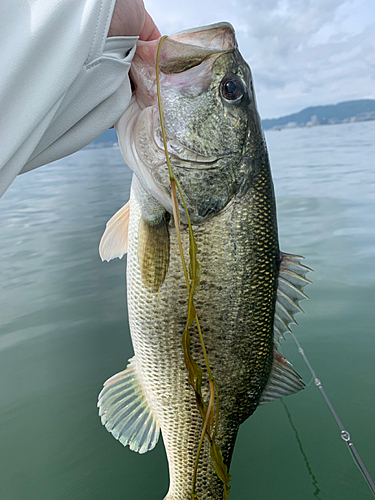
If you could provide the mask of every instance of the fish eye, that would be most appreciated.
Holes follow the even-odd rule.
[[[224,78],[221,83],[221,93],[224,99],[229,102],[234,103],[232,102],[237,102],[241,99],[245,92],[245,88],[242,79],[237,76],[233,74],[234,75],[229,75]]]

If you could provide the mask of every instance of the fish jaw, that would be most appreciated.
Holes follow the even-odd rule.
[[[203,47],[209,49],[217,49],[226,50],[237,46],[234,27],[229,22],[220,22],[217,23],[201,27],[192,28],[176,33],[169,38],[179,42]]]
[[[181,73],[187,69],[198,66],[207,59],[234,50],[237,46],[234,29],[229,23],[219,23],[217,24],[196,29],[186,30],[172,35],[163,40],[160,50],[159,65],[162,74],[161,78],[168,74],[176,74]],[[156,85],[156,60],[160,39],[150,41],[138,41],[135,55],[133,59],[130,74],[132,81],[136,88],[135,93],[141,109],[154,104],[157,98]],[[189,85],[196,79],[198,75],[189,73]],[[182,80],[179,85],[183,84]]]
[[[173,174],[177,179],[181,176],[185,178],[189,171],[194,178],[196,170],[204,171],[215,170],[223,172],[234,163],[233,158],[238,163],[243,145],[246,126],[245,110],[239,120],[244,125],[232,126],[233,113],[226,113],[222,120],[222,105],[219,94],[217,71],[224,73],[226,66],[238,65],[238,55],[234,56],[237,46],[233,28],[227,22],[211,26],[179,33],[162,41],[160,57],[160,78],[161,98],[168,153],[171,161]],[[159,41],[139,42],[132,65],[131,74],[135,89],[131,105],[116,125],[120,145],[125,161],[136,174],[145,189],[151,192],[167,211],[171,212],[169,175],[165,157],[165,147],[161,131],[156,83],[156,51]],[[228,203],[235,190],[235,173],[231,172],[225,182],[230,188],[215,196],[210,207],[206,208],[207,202],[203,201],[203,207],[193,207],[200,203],[196,199],[187,207],[193,222],[197,223],[220,210]],[[212,140],[210,127],[215,134],[217,123],[222,123],[221,128],[216,134],[216,142]],[[186,223],[188,219],[180,199],[181,220]],[[214,174],[204,175],[208,191]],[[236,128],[241,132],[232,134],[231,141],[226,137],[227,131]],[[199,110],[203,111],[202,120],[199,119]],[[245,73],[249,70],[243,61]],[[218,65],[219,59],[225,62]]]

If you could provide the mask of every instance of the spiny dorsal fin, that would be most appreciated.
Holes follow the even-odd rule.
[[[269,379],[260,399],[260,405],[276,399],[298,392],[304,388],[304,384],[301,378],[288,361],[275,349],[274,352],[274,359]]]
[[[117,211],[107,223],[106,228],[101,239],[99,246],[99,253],[102,260],[109,261],[117,257],[122,258],[127,253],[128,243],[128,233],[130,210],[130,202],[127,202],[121,209]]]
[[[143,284],[153,292],[157,292],[163,283],[168,269],[170,257],[170,242],[168,224],[168,215],[165,211],[165,215],[158,224],[151,224],[142,216],[139,223],[138,242],[138,259],[141,271]]]
[[[289,325],[293,323],[297,324],[294,317],[295,314],[303,311],[299,305],[300,301],[308,298],[303,291],[304,287],[311,282],[305,276],[311,269],[304,265],[299,261],[304,257],[291,254],[281,253],[281,259],[279,271],[277,296],[274,323],[274,338],[276,343],[280,344],[280,338],[284,338],[284,333],[290,329]]]
[[[125,446],[129,445],[130,449],[142,454],[154,448],[157,443],[160,432],[159,426],[148,404],[144,394],[143,389],[139,383],[135,369],[135,356],[129,360],[127,368],[107,380],[98,398],[99,415],[103,424],[110,433]]]

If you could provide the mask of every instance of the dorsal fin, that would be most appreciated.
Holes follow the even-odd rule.
[[[142,454],[154,448],[159,438],[160,430],[158,423],[149,406],[142,387],[138,380],[135,368],[135,356],[129,360],[127,368],[107,380],[98,398],[99,415],[103,424],[110,433],[125,446],[129,445],[130,449]]]
[[[117,257],[122,258],[127,253],[128,243],[128,233],[130,210],[130,202],[128,201],[121,209],[117,211],[107,223],[106,228],[101,239],[99,246],[99,253],[102,260],[109,261]]]
[[[273,363],[269,379],[260,399],[260,405],[279,398],[298,392],[304,388],[304,384],[301,378],[288,361],[275,349]]]
[[[295,314],[303,311],[299,305],[300,301],[308,298],[303,291],[304,287],[312,282],[305,277],[307,273],[312,270],[299,262],[304,257],[291,254],[281,253],[281,260],[279,270],[277,297],[275,310],[274,327],[274,337],[276,344],[280,344],[280,338],[284,338],[284,333],[290,329],[289,325],[293,323],[297,324],[294,317]]]

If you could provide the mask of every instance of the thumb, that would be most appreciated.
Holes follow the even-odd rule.
[[[146,10],[145,22],[142,30],[139,36],[139,39],[144,41],[148,41],[157,39],[161,37],[161,34],[155,23],[148,12]]]

